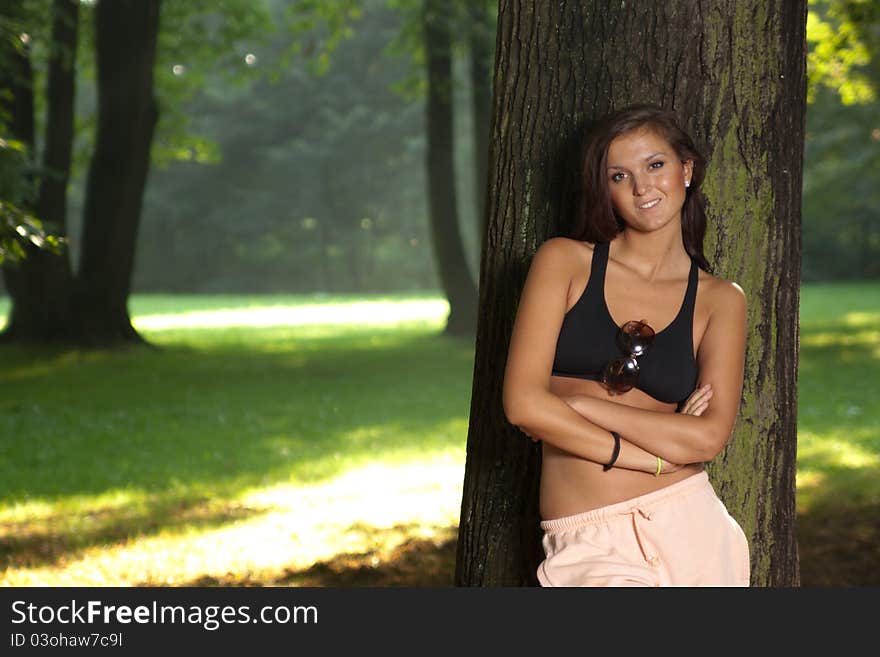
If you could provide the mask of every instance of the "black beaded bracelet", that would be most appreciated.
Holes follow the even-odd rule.
[[[611,459],[607,464],[603,465],[603,470],[607,471],[611,469],[618,458],[620,450],[620,437],[617,432],[611,431],[613,437],[615,442],[613,452]]]

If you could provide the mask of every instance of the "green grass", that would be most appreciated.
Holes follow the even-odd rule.
[[[801,333],[798,388],[798,482],[799,542],[802,582],[809,585],[832,586],[880,585],[880,402],[880,283],[849,283],[805,286],[801,298]]]
[[[424,315],[424,299],[408,296],[395,299],[398,308],[417,307],[416,317],[390,325],[378,323],[377,308],[367,309],[360,323],[335,325],[317,323],[293,326],[271,321],[258,308],[272,307],[282,319],[306,302],[325,304],[309,315],[317,318],[333,309],[328,299],[202,297],[198,298],[136,297],[131,306],[136,325],[147,324],[161,314],[180,313],[155,329],[142,331],[159,350],[136,348],[118,352],[0,349],[0,556],[10,566],[37,567],[66,559],[93,545],[174,529],[183,533],[199,526],[219,526],[241,515],[233,507],[250,492],[281,486],[307,487],[373,462],[393,465],[428,459],[463,462],[473,356],[472,343],[438,336],[445,312]],[[236,310],[223,327],[197,328],[210,312]],[[54,546],[41,555],[39,542],[48,540]],[[428,299],[443,311],[444,302]]]
[[[802,481],[799,487],[799,507],[804,511],[830,505],[837,508],[868,503],[880,503],[880,479],[876,476],[880,467],[880,405],[877,400],[880,389],[880,285],[815,285],[802,291],[801,333],[798,392],[798,468]]]
[[[466,413],[472,355],[467,345],[436,337],[426,328],[272,327],[258,329],[239,327],[216,330],[172,329],[146,335],[160,350],[133,349],[120,353],[92,352],[44,352],[4,349],[0,405],[0,434],[5,435],[0,454],[0,499],[8,503],[28,499],[54,500],[75,495],[94,495],[122,487],[155,493],[170,490],[225,494],[268,481],[312,481],[327,477],[382,454],[384,460],[405,459],[428,452],[459,450],[461,415]],[[147,308],[169,308],[168,299],[149,299]],[[230,308],[225,299],[219,308]]]
[[[135,296],[130,304],[136,325],[159,350],[136,348],[115,352],[0,349],[0,583],[153,583],[220,582],[313,581],[297,573],[229,573],[257,567],[230,560],[211,568],[195,565],[163,581],[158,571],[175,572],[176,560],[144,566],[144,553],[179,554],[186,550],[209,558],[221,539],[227,550],[274,525],[269,542],[290,539],[292,525],[305,524],[315,532],[332,521],[333,500],[362,498],[372,514],[384,501],[368,497],[418,463],[448,463],[455,479],[463,465],[473,361],[473,343],[439,336],[446,305],[435,297],[376,295],[368,297]],[[801,345],[799,369],[798,507],[802,577],[805,584],[877,584],[880,567],[880,406],[876,401],[880,380],[880,284],[806,285],[801,292]],[[326,536],[336,552],[383,554],[376,533],[350,517]],[[427,529],[402,511],[386,524],[401,539]],[[410,491],[433,478],[410,469],[415,478],[388,505],[402,508]],[[360,471],[367,473],[342,495],[334,482]],[[223,532],[240,526],[240,538]],[[457,494],[453,488],[440,492],[447,499]],[[443,569],[454,553],[446,548]]]

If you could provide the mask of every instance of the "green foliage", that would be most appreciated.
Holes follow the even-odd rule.
[[[877,91],[880,80],[880,5],[860,0],[836,0],[832,2],[811,1],[807,32],[808,44],[809,105],[807,111],[803,191],[803,279],[809,281],[880,277],[880,102]]]
[[[219,162],[221,155],[216,143],[193,130],[188,103],[209,84],[232,88],[245,87],[259,77],[269,75],[274,64],[260,60],[254,53],[277,32],[269,0],[163,0],[160,10],[160,23],[154,72],[154,87],[160,110],[152,151],[152,163],[161,168],[175,161],[190,161],[208,164]],[[94,55],[94,2],[80,5],[80,33],[77,64],[78,97],[76,123],[76,143],[72,178],[82,178],[94,144],[96,75]],[[35,72],[45,68],[38,60]]]
[[[388,10],[386,0],[336,0],[332,2],[234,1],[221,3],[166,0],[162,3],[156,83],[160,114],[139,237],[134,284],[138,290],[294,291],[434,288],[436,281],[424,207],[423,152],[423,109],[420,98],[402,99],[388,90],[412,72],[405,57],[390,57],[386,48],[404,27],[403,2]],[[92,150],[95,122],[94,5],[81,4],[74,161],[69,194],[68,232],[73,256],[77,256],[85,173]],[[469,144],[467,98],[457,92],[460,155]],[[34,37],[33,50],[36,76],[43,76],[48,61],[45,30]],[[461,201],[468,219],[470,158],[462,157]],[[420,4],[408,4],[417,39],[410,45],[421,47]],[[476,229],[465,230],[466,246],[476,253]],[[457,34],[466,34],[460,15]],[[44,85],[37,88],[37,100],[44,96]]]
[[[319,77],[306,59],[295,60],[276,81],[254,80],[250,86],[232,89],[209,82],[190,105],[195,131],[220,145],[224,158],[211,168],[178,162],[167,170],[153,172],[145,201],[134,285],[137,290],[239,292],[353,291],[432,288],[435,281],[424,206],[423,153],[423,109],[420,103],[405,103],[388,88],[405,73],[405,63],[385,56],[382,49],[399,28],[399,16],[380,7],[367,10],[359,20],[359,29],[338,44],[333,56],[334,65]],[[286,35],[279,34],[259,52],[264,59],[278,58],[290,49]]]
[[[258,59],[254,52],[270,38],[276,29],[266,0],[164,0],[161,9],[155,76],[156,94],[160,104],[160,117],[152,153],[154,165],[166,166],[172,161],[219,162],[221,155],[215,141],[193,132],[188,103],[209,83],[228,87],[245,86],[272,64]]]
[[[194,129],[190,108],[192,100],[209,86],[246,89],[263,79],[278,81],[294,61],[303,62],[314,75],[324,75],[329,70],[332,55],[341,42],[353,34],[352,26],[362,15],[362,0],[302,0],[292,3],[279,0],[165,0],[162,5],[160,36],[157,50],[156,91],[162,109],[152,155],[155,165],[166,166],[173,161],[191,161],[204,164],[217,164],[223,157],[217,142]],[[291,44],[286,51],[267,51],[268,43],[280,35]]]
[[[306,63],[307,68],[315,75],[324,75],[330,70],[332,54],[345,39],[351,38],[355,34],[354,25],[363,17],[365,6],[372,3],[368,0],[301,0],[287,5],[284,13],[286,29],[292,40],[290,47],[281,59],[287,66],[295,59]]]
[[[453,54],[460,59],[468,55],[468,42],[473,36],[488,40],[493,46],[489,50],[494,53],[494,32],[497,14],[497,4],[488,0],[445,0],[441,2],[432,2],[428,0],[386,0],[386,5],[401,17],[400,27],[393,39],[389,41],[385,51],[389,56],[400,58],[409,63],[406,76],[394,83],[392,88],[404,99],[410,102],[423,99],[427,92],[423,27],[426,21],[446,21],[452,37]],[[476,13],[482,13],[481,20],[475,20]]]
[[[841,105],[830,91],[824,90],[808,109],[803,190],[803,280],[855,279],[880,277],[880,123],[877,119],[880,103]]]
[[[26,175],[28,150],[25,144],[16,140],[0,138],[0,265],[17,263],[26,258],[29,245],[59,254],[64,240],[46,229],[41,221],[19,207],[29,199],[33,192],[31,183]],[[0,134],[3,134],[3,122],[0,120]]]
[[[873,102],[877,96],[878,41],[880,41],[880,7],[875,0],[810,0],[807,27],[807,38],[809,50],[807,59],[808,81],[808,103],[815,102],[818,87],[825,86],[837,92],[844,105]]]
[[[46,231],[42,223],[34,217],[24,212],[11,203],[0,201],[0,265],[19,262],[27,257],[26,245],[29,245],[58,254],[65,240]]]

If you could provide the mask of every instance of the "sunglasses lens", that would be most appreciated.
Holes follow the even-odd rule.
[[[655,333],[651,327],[646,323],[642,321],[630,321],[623,325],[618,333],[617,337],[618,345],[623,352],[638,357],[645,353],[652,343]]]
[[[628,358],[626,359],[617,359],[610,362],[604,367],[602,374],[603,383],[610,389],[619,393],[625,392],[631,389],[637,381],[639,369],[635,358]]]

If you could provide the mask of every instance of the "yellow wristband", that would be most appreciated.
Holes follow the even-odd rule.
[[[658,476],[661,474],[662,468],[662,462],[660,457],[658,455],[657,460],[657,470],[654,474],[654,476]]]

